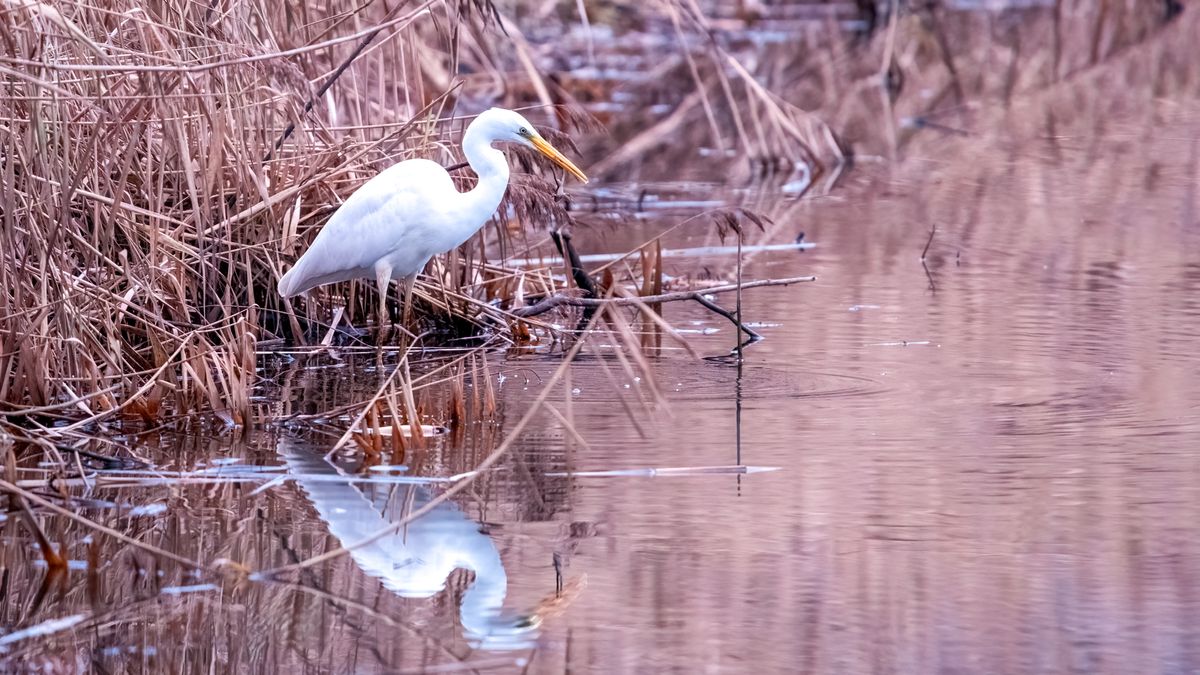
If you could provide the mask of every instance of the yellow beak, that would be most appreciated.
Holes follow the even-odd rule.
[[[543,138],[536,136],[531,136],[529,139],[535,148],[565,170],[573,175],[582,182],[586,184],[588,180],[587,176],[566,157]]]

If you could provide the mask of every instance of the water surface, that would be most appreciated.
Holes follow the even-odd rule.
[[[35,544],[13,514],[3,522],[3,649],[10,665],[189,672],[401,672],[446,669],[554,672],[1190,673],[1200,671],[1200,417],[1200,359],[1200,239],[1185,158],[1150,185],[1133,169],[1043,165],[1035,156],[1008,173],[964,170],[957,180],[924,187],[862,171],[834,195],[790,203],[754,196],[775,221],[754,243],[815,242],[812,250],[762,250],[746,257],[747,279],[817,274],[817,283],[745,291],[744,314],[767,339],[747,348],[740,366],[730,355],[732,325],[695,304],[671,304],[664,311],[704,358],[693,358],[667,338],[648,353],[651,372],[627,371],[610,348],[588,349],[550,401],[572,419],[578,438],[550,413],[541,413],[495,469],[426,517],[364,548],[281,582],[242,580],[210,585],[187,570],[40,510],[41,525],[75,563],[65,576],[48,578]],[[409,468],[369,472],[362,457],[322,459],[345,423],[294,420],[237,433],[199,422],[163,432],[131,432],[113,444],[161,468],[289,473],[292,480],[224,482],[70,486],[80,513],[130,536],[204,563],[224,557],[255,571],[294,563],[362,537],[428,503],[448,484],[333,481],[337,475],[446,477],[470,470],[508,434],[560,362],[556,354],[515,350],[486,357],[495,411],[483,404],[484,376],[469,379],[467,418],[421,450],[372,460]],[[278,403],[278,417],[331,410],[373,392],[381,372],[370,357],[298,361],[264,357],[260,395]],[[676,220],[668,208],[577,236],[586,253],[627,250]],[[572,477],[569,472],[732,465],[779,468],[763,473]],[[690,280],[732,278],[733,257],[722,255],[670,258],[668,272]],[[719,246],[712,228],[702,220],[668,237],[668,248]],[[445,387],[424,394],[430,423],[447,424]],[[921,255],[933,224],[938,226],[923,265]]]

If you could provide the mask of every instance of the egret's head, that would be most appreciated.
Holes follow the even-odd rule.
[[[518,143],[536,150],[584,183],[588,182],[586,175],[567,158],[540,135],[538,131],[521,115],[513,111],[499,108],[493,108],[483,114],[491,118],[493,138],[498,141],[508,141]]]

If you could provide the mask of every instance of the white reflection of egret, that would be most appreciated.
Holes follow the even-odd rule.
[[[450,573],[459,568],[474,571],[475,579],[463,596],[460,615],[466,638],[474,646],[487,649],[519,649],[531,647],[538,632],[535,617],[502,611],[507,589],[507,576],[494,542],[454,502],[446,501],[398,532],[351,551],[352,560],[368,575],[379,579],[386,588],[405,598],[428,598],[444,590]],[[277,445],[279,454],[331,532],[344,545],[364,539],[427,504],[433,496],[428,487],[417,485],[373,484],[304,480],[305,476],[337,474],[337,467],[286,434]]]

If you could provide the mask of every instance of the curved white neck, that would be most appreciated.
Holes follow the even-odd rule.
[[[507,575],[494,544],[487,535],[479,534],[479,541],[464,541],[460,552],[459,566],[475,572],[475,580],[463,595],[460,615],[463,626],[478,636],[485,636],[498,627],[504,627],[514,622],[509,617],[502,617],[502,610],[507,591]]]
[[[479,176],[481,183],[486,178],[493,177],[503,182],[507,182],[510,172],[508,164],[502,152],[491,145],[492,141],[485,126],[478,123],[478,119],[466,128],[462,145],[464,153],[469,164]]]
[[[478,119],[466,128],[462,146],[468,163],[478,176],[478,182],[476,186],[464,194],[464,201],[471,217],[465,220],[474,221],[472,233],[494,214],[504,196],[510,176],[509,165],[503,153],[491,145],[492,140],[485,126],[478,123]]]

